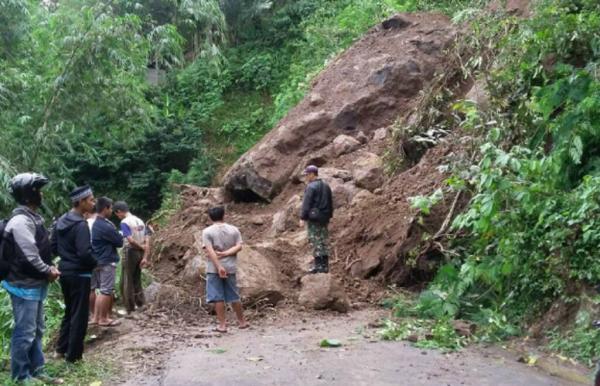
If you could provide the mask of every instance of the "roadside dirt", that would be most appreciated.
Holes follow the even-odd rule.
[[[343,315],[324,312],[316,319],[313,313],[304,313],[284,307],[277,312],[254,321],[251,330],[240,330],[232,326],[227,334],[215,334],[210,331],[211,319],[200,316],[196,322],[177,325],[146,315],[140,320],[128,323],[128,330],[119,339],[97,347],[95,352],[109,355],[124,368],[119,378],[103,384],[128,386],[141,385],[181,386],[186,385],[476,385],[546,385],[573,385],[518,362],[515,354],[496,347],[475,346],[453,353],[417,349],[404,342],[383,342],[377,339],[377,328],[371,327],[387,314],[383,309],[366,309]],[[318,343],[324,338],[341,340],[341,348],[319,348]]]

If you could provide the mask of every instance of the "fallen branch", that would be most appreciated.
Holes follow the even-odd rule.
[[[461,194],[461,191],[458,191],[454,199],[450,209],[440,228],[437,233],[436,233],[432,239],[432,240],[436,240],[440,238],[443,234],[445,234],[447,229],[449,226],[452,219],[454,215],[455,210]]]
[[[354,260],[345,266],[345,271],[346,271],[350,270],[355,263],[362,261],[362,259],[360,258],[358,258]]]

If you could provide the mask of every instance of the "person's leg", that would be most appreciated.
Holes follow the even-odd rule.
[[[227,328],[226,321],[225,303],[222,301],[218,302],[215,302],[215,310],[217,318],[218,324],[218,329],[221,331],[226,331]]]
[[[246,328],[249,326],[243,315],[243,308],[240,299],[239,291],[235,274],[229,274],[226,279],[222,279],[224,283],[224,298],[226,303],[230,303],[236,315],[238,322],[240,328]]]
[[[315,255],[318,263],[317,268],[318,273],[329,273],[329,248],[328,239],[329,237],[328,232],[328,228],[327,224],[315,224],[314,232],[315,250]]]
[[[29,353],[30,362],[31,364],[32,374],[34,377],[39,375],[43,373],[43,369],[45,361],[42,349],[43,347],[43,336],[45,328],[45,323],[44,306],[43,301],[39,301],[37,306],[36,329],[35,335],[35,339]]]
[[[13,310],[14,326],[11,338],[10,357],[11,355],[11,375],[14,380],[23,380],[31,377],[33,368],[30,359],[30,352],[35,340],[37,324],[37,302],[20,298],[11,294],[10,296]]]
[[[207,273],[206,278],[206,297],[207,303],[215,304],[214,305],[218,323],[218,331],[226,331],[225,303],[224,282],[226,282],[217,275],[219,274]]]
[[[65,359],[69,362],[75,362],[82,359],[84,348],[84,341],[87,330],[88,322],[89,301],[90,283],[90,279],[85,277],[75,276],[71,278],[73,283],[72,298],[72,307],[71,328],[69,338],[69,344]]]
[[[145,300],[142,283],[142,268],[140,264],[143,258],[143,252],[139,251],[135,251],[137,252],[136,257],[136,263],[134,272],[133,277],[134,297],[135,303],[137,307],[141,307],[145,304]]]
[[[94,324],[98,323],[99,316],[97,313],[96,303],[97,297],[95,288],[91,288],[89,301],[90,305],[90,318],[89,316],[90,323]]]
[[[307,230],[308,240],[313,250],[313,267],[307,272],[312,274],[314,273],[318,273],[319,271],[320,264],[318,252],[318,248],[317,231],[316,224],[312,222],[307,222]]]
[[[132,313],[135,309],[135,297],[134,292],[133,277],[135,269],[135,264],[134,251],[130,248],[125,248],[124,253],[122,264],[121,291],[122,301],[127,313]]]
[[[98,268],[93,271],[91,282],[91,287],[89,303],[90,303],[90,323],[96,324],[98,320],[98,316],[96,313],[96,289],[99,289],[99,279]]]
[[[56,347],[56,351],[58,354],[65,355],[68,349],[70,332],[71,325],[72,309],[71,281],[69,276],[61,276],[59,281],[62,291],[65,307],[60,329],[59,336]]]
[[[109,317],[112,294],[114,289],[115,273],[115,267],[112,265],[106,265],[101,267],[97,268],[97,282],[99,290],[99,294],[97,298],[97,303],[96,310],[98,317],[98,323],[101,325],[108,325],[113,322]]]

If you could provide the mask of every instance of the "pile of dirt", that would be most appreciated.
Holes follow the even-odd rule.
[[[328,163],[335,138],[342,133],[359,139],[368,137],[376,130],[390,125],[401,115],[414,107],[419,98],[419,94],[438,71],[442,70],[447,60],[444,50],[452,44],[456,35],[456,31],[446,16],[434,14],[402,14],[385,21],[368,32],[364,37],[336,59],[314,80],[310,94],[300,103],[260,142],[238,160],[224,177],[223,185],[236,201],[270,201],[284,189],[299,164],[313,163],[322,164]]]
[[[415,259],[415,249],[426,234],[437,235],[462,201],[449,196],[427,216],[421,216],[409,206],[408,198],[417,195],[428,195],[441,186],[447,177],[440,167],[447,163],[446,157],[459,149],[449,141],[432,148],[410,169],[391,177],[385,173],[384,155],[390,145],[392,124],[397,117],[406,116],[418,105],[420,94],[434,80],[436,73],[448,71],[445,49],[452,44],[457,32],[446,17],[434,14],[402,14],[385,21],[339,57],[314,80],[312,91],[258,144],[241,158],[224,177],[222,188],[201,188],[183,185],[181,208],[155,238],[154,271],[158,280],[181,287],[191,288],[196,297],[202,288],[202,250],[198,239],[201,229],[209,224],[206,211],[211,205],[227,203],[227,221],[239,227],[244,237],[246,254],[239,259],[240,271],[249,273],[239,277],[243,300],[254,305],[265,299],[271,305],[284,299],[291,304],[297,304],[303,272],[308,268],[311,258],[305,230],[299,226],[298,213],[304,186],[301,182],[301,172],[308,163],[320,166],[320,176],[332,186],[336,211],[330,227],[333,250],[330,262],[331,274],[342,286],[353,308],[380,301],[385,294],[385,283],[411,285],[430,278],[440,255],[432,248],[422,251],[425,258]],[[379,274],[374,280],[363,280]]]

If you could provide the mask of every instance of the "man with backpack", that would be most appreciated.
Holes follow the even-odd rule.
[[[90,232],[85,215],[94,211],[95,200],[91,188],[86,185],[74,189],[69,196],[72,203],[72,210],[60,217],[53,231],[52,240],[52,251],[60,257],[59,267],[61,272],[60,282],[65,304],[65,309],[56,350],[57,354],[64,357],[66,361],[72,363],[83,359],[84,341],[88,325],[92,272],[98,263],[92,254]]]
[[[46,375],[43,369],[45,362],[42,350],[42,340],[45,326],[44,321],[44,301],[47,295],[49,282],[55,281],[61,274],[53,264],[48,232],[45,227],[43,218],[37,212],[42,203],[41,189],[50,182],[46,177],[35,173],[21,173],[12,178],[9,184],[9,191],[19,205],[12,213],[1,234],[2,272],[3,286],[10,295],[14,320],[14,326],[11,339],[11,375],[14,380],[26,382],[36,378],[45,383],[54,384],[62,384],[62,379],[53,379]]]
[[[310,165],[305,168],[304,172],[307,182],[300,214],[301,220],[307,222],[308,238],[313,248],[314,266],[308,273],[329,273],[329,243],[328,224],[333,215],[333,209],[332,193],[331,189],[327,183],[318,177],[318,169],[315,165]]]

